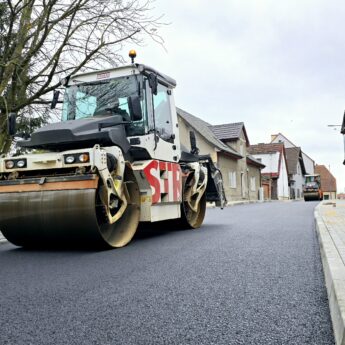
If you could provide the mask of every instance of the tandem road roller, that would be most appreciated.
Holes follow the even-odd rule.
[[[18,246],[52,246],[61,245],[105,247],[122,247],[131,241],[140,222],[148,223],[170,220],[168,224],[178,228],[199,228],[203,222],[207,200],[222,208],[226,202],[221,174],[208,156],[199,155],[194,136],[191,131],[191,152],[181,146],[173,92],[176,85],[175,80],[145,65],[134,63],[132,51],[132,64],[114,69],[74,75],[61,81],[65,89],[62,110],[62,122],[47,125],[37,130],[28,138],[19,140],[17,144],[30,153],[18,156],[8,156],[0,159],[0,230],[9,241]],[[10,134],[15,135],[15,117],[12,113],[9,119]],[[52,106],[56,105],[59,93],[55,91]]]
[[[306,184],[303,191],[304,195],[304,200],[307,201],[319,201],[323,200],[323,192],[321,188],[321,176],[318,174],[314,174],[312,175],[306,175],[305,178],[306,180]]]

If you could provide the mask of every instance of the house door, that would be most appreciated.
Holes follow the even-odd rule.
[[[262,184],[262,186],[264,190],[264,199],[267,200],[270,198],[269,187],[269,185],[267,184]]]

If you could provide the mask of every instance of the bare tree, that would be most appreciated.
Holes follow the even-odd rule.
[[[33,111],[32,107],[38,106],[46,103],[45,95],[59,86],[61,78],[92,68],[104,68],[117,65],[122,59],[120,53],[123,43],[130,41],[136,44],[142,43],[145,38],[149,36],[155,40],[161,41],[156,30],[160,26],[159,19],[151,17],[152,0],[10,0],[0,1],[0,133],[0,152],[7,152],[11,145],[11,139],[7,134],[6,126],[8,113],[13,112]],[[41,117],[36,125],[45,120],[44,111]]]

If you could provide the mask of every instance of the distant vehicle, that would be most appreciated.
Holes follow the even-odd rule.
[[[306,175],[305,177],[306,179],[306,183],[303,191],[304,193],[304,200],[307,201],[323,200],[323,192],[321,186],[321,178],[319,174],[315,174],[311,175]]]

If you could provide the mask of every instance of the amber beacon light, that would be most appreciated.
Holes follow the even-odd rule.
[[[129,51],[129,57],[131,58],[131,62],[134,63],[134,60],[137,55],[135,49],[134,51],[133,49]]]

